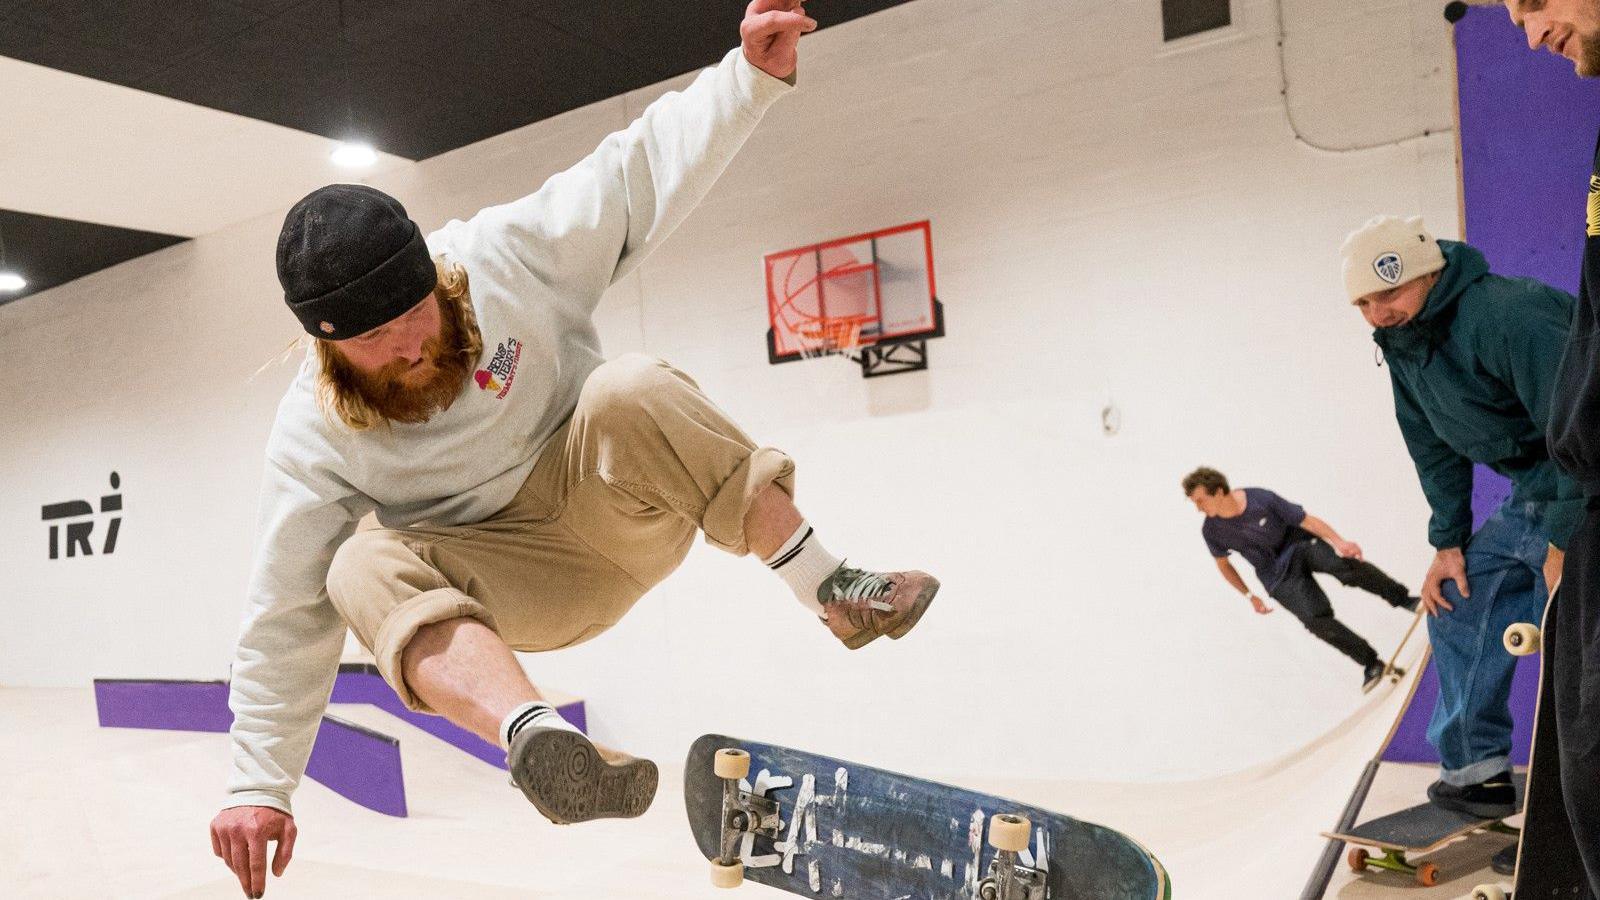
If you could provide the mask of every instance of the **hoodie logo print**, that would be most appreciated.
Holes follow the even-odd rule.
[[[1389,252],[1381,255],[1374,261],[1373,268],[1378,277],[1390,285],[1398,285],[1404,270],[1403,260],[1397,253]]]
[[[511,389],[520,359],[521,342],[514,338],[510,338],[498,345],[492,359],[486,367],[475,372],[473,378],[480,390],[495,394],[495,399],[503,399]]]

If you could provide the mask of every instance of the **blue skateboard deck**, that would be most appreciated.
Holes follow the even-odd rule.
[[[701,737],[691,748],[685,770],[685,802],[691,828],[702,855],[714,862],[723,857],[725,838],[733,858],[743,862],[743,879],[805,896],[857,900],[977,900],[985,897],[985,882],[999,869],[991,868],[1001,852],[989,844],[992,815],[1026,816],[1026,848],[1006,858],[1027,871],[1035,892],[1010,887],[994,896],[1047,900],[1168,900],[1172,893],[1166,872],[1146,849],[1117,831],[1029,805],[802,751],[714,734]],[[730,784],[715,774],[714,761],[719,751],[732,748],[749,754],[748,773],[732,792],[762,798],[769,804],[752,817],[766,824],[765,834],[725,830],[725,798]]]

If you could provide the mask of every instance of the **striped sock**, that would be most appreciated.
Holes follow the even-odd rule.
[[[562,728],[579,733],[578,728],[565,720],[556,710],[544,701],[531,701],[514,708],[504,719],[499,729],[499,734],[503,748],[508,750],[513,740],[522,729],[534,724],[548,728]]]
[[[822,546],[807,522],[802,521],[794,533],[780,548],[763,562],[789,585],[802,605],[820,617],[827,617],[818,597],[818,591],[823,583],[841,564],[841,560],[832,556]]]

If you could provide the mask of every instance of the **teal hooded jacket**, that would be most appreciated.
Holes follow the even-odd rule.
[[[1417,316],[1403,325],[1375,330],[1373,335],[1389,368],[1398,422],[1432,511],[1428,539],[1435,548],[1464,547],[1471,533],[1472,463],[1481,463],[1513,480],[1512,502],[1546,502],[1545,523],[1551,542],[1563,549],[1583,514],[1582,490],[1550,457],[1545,438],[1558,369],[1571,325],[1575,297],[1534,280],[1492,275],[1481,251],[1460,242],[1438,241],[1447,263]]]

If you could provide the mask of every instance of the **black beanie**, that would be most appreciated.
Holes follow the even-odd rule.
[[[337,184],[320,188],[302,199],[289,211],[279,237],[276,256],[278,276],[285,293],[285,301],[311,336],[338,341],[356,336],[390,322],[422,301],[436,286],[436,270],[422,233],[397,199],[365,185]]]

